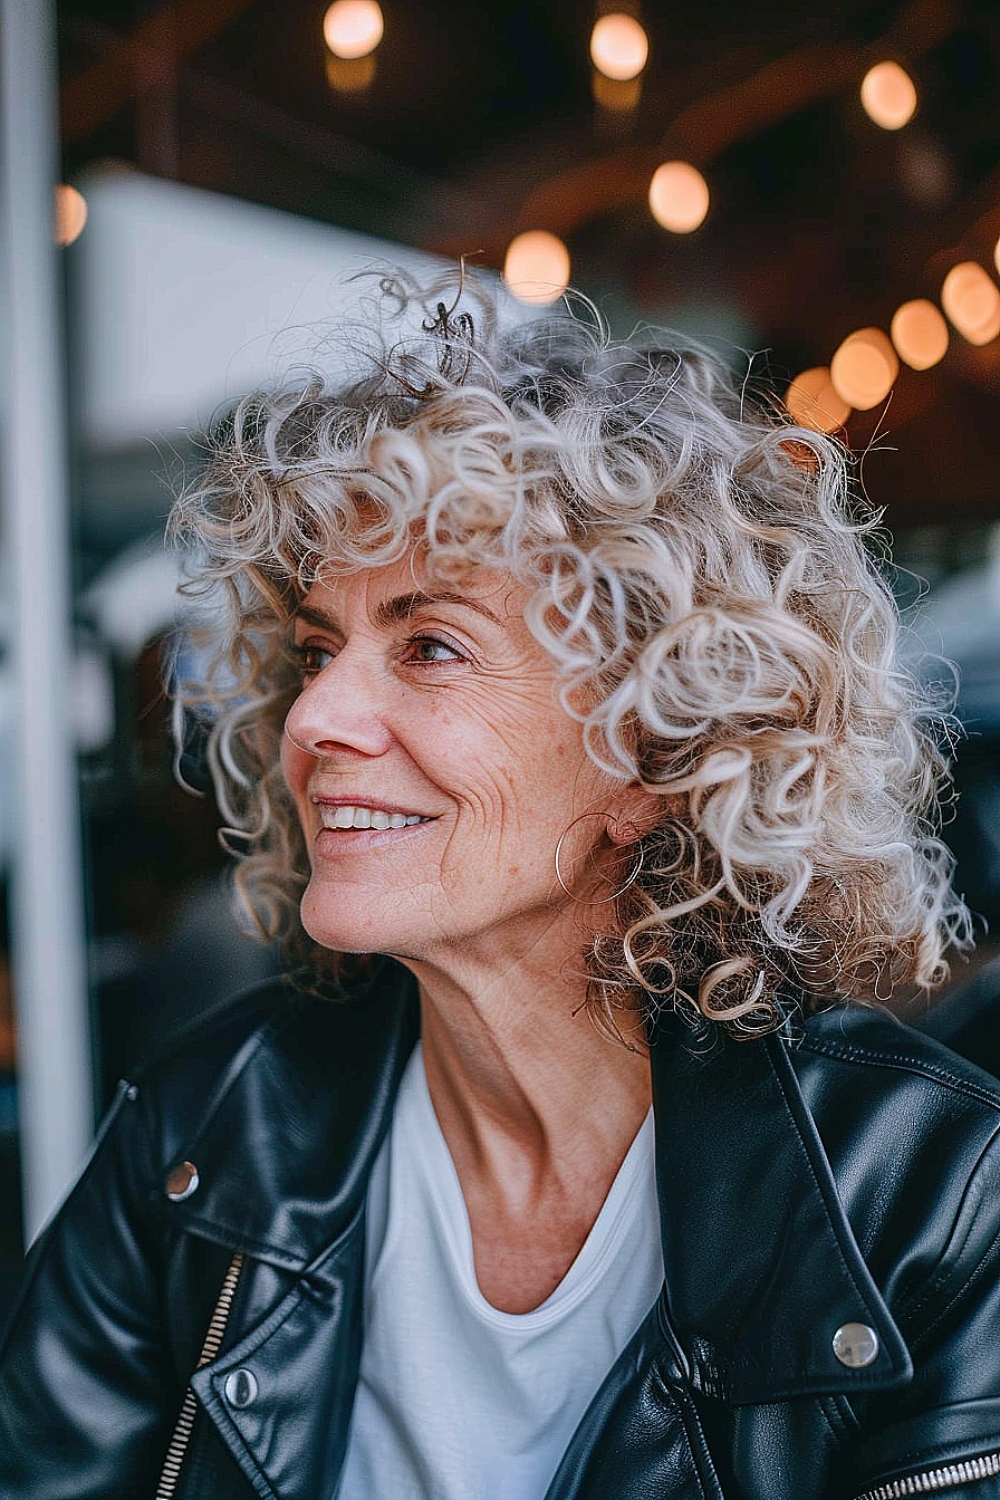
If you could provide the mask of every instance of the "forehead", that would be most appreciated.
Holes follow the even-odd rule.
[[[415,552],[395,563],[321,578],[310,588],[299,609],[307,611],[318,606],[335,614],[360,612],[385,624],[435,606],[463,607],[498,624],[523,621],[528,591],[525,586],[505,570],[479,567],[471,567],[444,579],[430,573],[424,561]]]

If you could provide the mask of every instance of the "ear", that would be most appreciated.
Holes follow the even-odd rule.
[[[608,836],[612,843],[619,847],[626,847],[638,841],[667,818],[676,814],[676,809],[671,805],[680,799],[657,795],[636,784],[630,784],[618,798],[615,810],[608,821]]]

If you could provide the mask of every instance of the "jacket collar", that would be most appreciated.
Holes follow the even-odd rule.
[[[670,1015],[658,1022],[651,1055],[667,1309],[695,1388],[737,1403],[757,1403],[804,1395],[889,1389],[905,1384],[913,1372],[905,1344],[868,1270],[843,1209],[815,1124],[803,1099],[784,1038],[716,1043],[707,1057],[692,1050],[690,1031]],[[408,972],[389,963],[370,997],[349,1001],[287,1000],[269,1022],[245,1040],[181,1154],[199,1167],[200,1191],[170,1209],[187,1231],[293,1271],[307,1270],[343,1235],[361,1208],[372,1163],[388,1128],[398,1083],[419,1031],[416,986]],[[849,1323],[861,1323],[878,1335],[879,1355],[867,1368],[846,1369],[833,1352],[835,1331]]]

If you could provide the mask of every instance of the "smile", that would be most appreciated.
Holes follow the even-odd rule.
[[[417,813],[392,812],[367,806],[318,804],[321,821],[324,828],[331,830],[370,829],[381,831],[406,827],[431,820]]]

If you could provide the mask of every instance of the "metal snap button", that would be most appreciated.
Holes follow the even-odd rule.
[[[867,1325],[856,1322],[849,1322],[838,1329],[833,1338],[833,1352],[840,1363],[849,1368],[865,1368],[877,1358],[879,1351],[879,1341],[875,1330]]]
[[[225,1382],[224,1390],[225,1396],[230,1405],[237,1409],[243,1409],[251,1405],[256,1398],[259,1390],[257,1379],[249,1369],[241,1368],[229,1374]]]
[[[195,1164],[185,1160],[172,1168],[168,1173],[165,1180],[165,1194],[172,1202],[180,1202],[191,1196],[199,1186],[199,1175]]]

